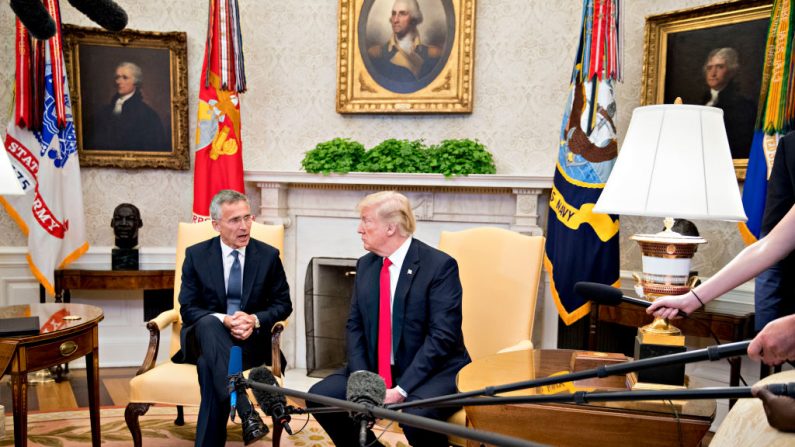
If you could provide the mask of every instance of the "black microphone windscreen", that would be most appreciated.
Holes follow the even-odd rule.
[[[128,21],[128,17],[125,11],[117,4],[111,0],[69,0],[69,3],[92,20],[104,28],[110,31],[122,31],[126,26]]]
[[[54,36],[56,31],[55,24],[52,18],[49,14],[40,0],[10,0],[10,6],[19,19],[29,31],[34,38],[41,40],[45,40]]]
[[[620,305],[623,294],[620,289],[604,284],[589,282],[577,282],[574,286],[574,292],[583,297],[583,298],[603,304],[610,305]]]
[[[254,388],[250,389],[260,407],[268,416],[272,416],[271,412],[274,407],[280,404],[286,406],[286,399],[284,395],[276,392],[271,392]],[[270,370],[265,367],[257,367],[252,369],[249,375],[249,380],[256,382],[262,383],[267,385],[278,386],[278,383]]]
[[[386,394],[386,386],[384,380],[379,375],[369,371],[362,370],[354,372],[349,376],[346,391],[346,400],[357,403],[363,404],[368,403],[377,406],[383,405]]]

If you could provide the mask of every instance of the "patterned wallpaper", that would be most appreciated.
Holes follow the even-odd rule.
[[[507,174],[552,175],[559,129],[576,44],[582,0],[548,2],[520,0],[478,0],[477,5],[474,92],[474,111],[471,115],[381,116],[345,116],[335,113],[337,26],[338,0],[295,0],[280,2],[240,0],[249,91],[243,96],[242,113],[245,169],[298,170],[304,153],[319,142],[339,136],[355,138],[368,147],[387,138],[422,138],[431,144],[446,138],[479,138],[495,155],[498,172]],[[144,247],[174,246],[176,223],[191,219],[192,173],[179,171],[84,168],[82,172],[89,240],[93,246],[114,245],[110,221],[114,206],[127,201],[140,207],[144,224],[139,237]],[[194,142],[197,90],[206,26],[208,0],[173,0],[153,3],[141,0],[118,0],[130,17],[129,29],[152,31],[184,31],[188,33],[190,129],[191,148]],[[692,0],[624,1],[625,53],[625,82],[616,87],[620,136],[626,129],[632,109],[639,104],[643,49],[643,32],[645,16],[714,2]],[[742,246],[732,224],[696,222],[711,242],[696,255],[695,268],[708,275],[727,262]],[[7,2],[0,2],[0,117],[5,124],[12,100],[11,81],[14,75],[13,52],[13,16]],[[641,260],[637,249],[626,235],[657,230],[658,223],[640,219],[622,219],[622,268],[637,269]],[[0,246],[23,246],[27,242],[6,214],[0,210]],[[62,1],[63,22],[86,26],[94,25],[68,4]]]

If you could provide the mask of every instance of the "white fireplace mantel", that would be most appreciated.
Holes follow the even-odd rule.
[[[257,210],[257,222],[285,225],[284,264],[294,305],[294,311],[283,339],[283,346],[290,364],[301,368],[306,366],[306,317],[305,278],[313,258],[324,257],[353,260],[365,254],[360,237],[356,232],[359,218],[355,205],[369,193],[382,190],[396,190],[405,194],[412,204],[417,221],[416,237],[432,246],[436,246],[442,231],[457,231],[476,226],[494,226],[532,235],[543,235],[547,214],[547,203],[553,177],[501,175],[475,175],[446,178],[437,174],[361,173],[321,175],[298,172],[267,171],[246,171],[244,177],[253,209]],[[536,330],[556,331],[554,307],[548,312],[536,311],[537,319],[549,312],[551,324],[536,322]]]
[[[533,235],[541,235],[543,230],[539,223],[539,210],[545,211],[543,206],[539,207],[539,199],[552,187],[552,176],[486,175],[481,174],[465,176],[446,177],[440,174],[376,173],[356,173],[323,175],[300,172],[276,171],[245,171],[245,182],[256,184],[260,195],[260,209],[259,220],[268,223],[280,223],[288,227],[292,224],[287,207],[288,192],[290,188],[318,190],[367,191],[390,189],[413,192],[474,195],[472,194],[509,196],[514,203],[512,222],[507,222],[512,230]],[[428,200],[419,205],[414,200],[418,219],[423,220],[428,218]]]

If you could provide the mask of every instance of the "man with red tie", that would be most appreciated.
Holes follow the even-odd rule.
[[[383,191],[366,196],[358,205],[361,218],[358,228],[365,249],[370,252],[358,260],[350,313],[347,324],[347,367],[332,374],[311,388],[310,392],[345,400],[348,376],[359,369],[375,372],[383,377],[387,388],[385,404],[417,400],[456,392],[455,379],[458,371],[471,360],[464,345],[462,330],[462,291],[457,263],[454,259],[414,238],[415,220],[409,201],[404,195],[393,191]],[[314,415],[338,447],[358,445],[360,427],[345,412]],[[410,444],[416,446],[448,446],[445,435],[401,425]],[[458,408],[406,408],[407,413],[442,420],[453,414]],[[368,432],[368,446],[375,440],[373,433]]]

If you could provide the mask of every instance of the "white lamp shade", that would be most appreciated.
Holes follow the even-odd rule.
[[[6,151],[4,145],[0,144],[0,195],[22,195],[24,192],[18,180],[15,172],[11,165]]]
[[[659,217],[737,221],[747,221],[742,205],[723,119],[723,111],[713,107],[675,104],[639,107],[634,110],[628,130],[615,165],[602,193],[593,210],[597,213]]]

